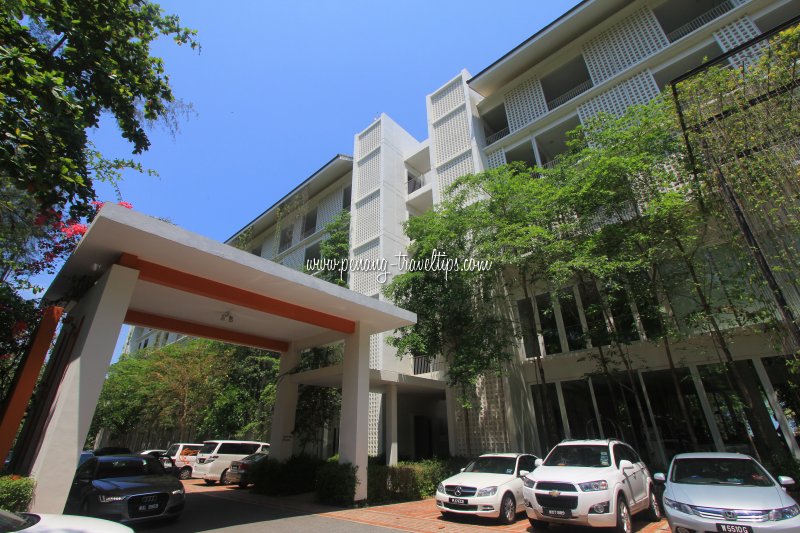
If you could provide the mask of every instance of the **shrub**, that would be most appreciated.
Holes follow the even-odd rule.
[[[370,464],[368,470],[368,502],[373,503],[379,503],[389,501],[406,501],[423,499],[434,494],[437,484],[450,475],[447,462],[440,460],[433,459],[416,462],[402,462],[395,466],[389,466],[377,464]]]
[[[356,467],[349,463],[342,463],[327,461],[319,470],[317,474],[316,489],[317,498],[319,502],[329,504],[343,506],[349,506],[353,504],[356,486],[358,482],[356,476]]]
[[[34,486],[34,480],[30,478],[15,476],[2,476],[0,479],[0,509],[15,512],[23,512],[27,511],[32,501]]]

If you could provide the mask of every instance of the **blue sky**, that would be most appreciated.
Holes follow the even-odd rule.
[[[150,133],[152,148],[138,159],[161,175],[157,178],[130,173],[120,185],[124,199],[146,214],[166,218],[184,228],[218,240],[227,239],[338,153],[352,154],[354,136],[383,111],[420,140],[426,137],[425,97],[464,69],[474,75],[575,5],[579,0],[495,0],[491,1],[409,0],[385,2],[363,0],[268,2],[166,0],[160,3],[166,12],[178,14],[184,25],[196,29],[202,46],[200,53],[165,40],[156,44],[154,54],[163,57],[176,96],[193,105],[196,114],[183,122],[175,139],[159,128]],[[119,136],[113,121],[106,121],[91,135],[98,148],[109,157],[130,157],[130,147]],[[100,200],[115,200],[111,189],[98,183]]]

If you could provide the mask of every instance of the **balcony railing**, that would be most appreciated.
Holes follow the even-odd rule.
[[[587,80],[567,91],[561,95],[551,100],[547,101],[548,110],[552,110],[560,106],[592,88],[593,85],[591,80]]]
[[[425,185],[425,181],[424,176],[410,176],[407,182],[407,186],[408,194],[410,194],[421,188]]]
[[[488,136],[486,140],[486,144],[489,145],[508,135],[509,133],[509,127],[506,127]]]
[[[734,9],[734,6],[731,0],[725,0],[725,1],[685,24],[667,34],[667,37],[670,42],[674,42],[698,29],[717,18]]]
[[[431,360],[424,356],[415,356],[413,360],[413,375],[425,374],[438,371],[443,370],[445,366],[444,363],[438,360]]]

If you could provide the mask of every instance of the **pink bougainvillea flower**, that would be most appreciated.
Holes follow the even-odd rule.
[[[132,209],[133,207],[131,203],[123,201],[121,201],[117,204],[123,207],[128,209]]]
[[[14,338],[18,337],[24,333],[28,329],[28,325],[24,320],[19,320],[15,322],[11,329],[11,333]]]
[[[104,206],[105,202],[96,201],[92,201],[91,203],[95,208],[98,211]]]
[[[35,218],[34,221],[34,225],[37,226],[42,226],[47,223],[48,219],[49,218],[47,214],[43,213],[39,213]]]
[[[70,238],[82,236],[86,233],[88,227],[84,224],[78,223],[74,223],[61,228],[62,233],[67,237]]]

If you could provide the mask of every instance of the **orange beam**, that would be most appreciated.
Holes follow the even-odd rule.
[[[138,311],[128,310],[125,319],[125,324],[175,332],[188,335],[218,340],[243,345],[281,352],[288,352],[289,346],[288,342],[228,330]]]
[[[63,313],[63,308],[55,306],[49,306],[44,310],[43,315],[28,352],[20,367],[8,400],[5,404],[0,417],[0,458],[5,458],[10,451],[33,392],[34,388],[52,341],[58,323]]]
[[[139,279],[145,281],[255,310],[336,331],[349,334],[355,332],[355,322],[347,319],[283,301],[191,274],[140,259],[134,255],[123,253],[116,263],[139,271]]]

